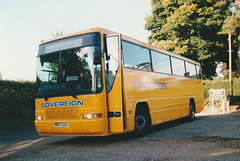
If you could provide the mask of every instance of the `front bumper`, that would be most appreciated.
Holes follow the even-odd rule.
[[[88,119],[84,120],[67,120],[69,121],[64,120],[60,120],[42,121],[35,121],[35,125],[36,129],[40,136],[41,135],[47,135],[66,136],[104,136],[109,135],[108,130],[108,124],[106,119]],[[67,127],[58,127],[54,126],[54,123],[64,122],[65,124],[66,122],[70,125]]]

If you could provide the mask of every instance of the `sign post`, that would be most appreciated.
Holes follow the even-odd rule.
[[[209,92],[209,99],[212,100],[212,113],[214,113],[214,100],[222,100],[222,112],[224,113],[225,96],[225,89],[210,89]]]

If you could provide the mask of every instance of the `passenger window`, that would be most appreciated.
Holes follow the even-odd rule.
[[[151,64],[149,50],[140,46],[124,41],[122,41],[123,57],[124,62],[124,66],[125,68],[129,68],[141,70],[151,71]]]
[[[197,77],[198,79],[202,79],[201,74],[201,70],[199,65],[196,65],[197,73]]]
[[[185,76],[188,77],[193,78],[197,78],[196,69],[195,65],[191,63],[187,62],[185,63],[186,65],[186,71]]]
[[[155,51],[151,51],[151,52],[152,59],[153,71],[158,72],[169,74],[171,74],[171,68],[170,61],[170,57],[166,55]]]
[[[184,61],[177,58],[171,57],[171,58],[172,65],[173,75],[184,76],[185,72],[185,70]]]

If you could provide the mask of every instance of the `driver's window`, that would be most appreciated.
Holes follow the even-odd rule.
[[[107,91],[108,93],[111,89],[113,85],[116,75],[118,68],[118,62],[119,62],[118,58],[119,44],[119,40],[118,36],[108,36],[110,37],[106,37],[106,47],[105,64],[105,71],[106,81]]]

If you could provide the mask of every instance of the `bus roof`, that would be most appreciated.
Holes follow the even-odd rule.
[[[188,58],[175,54],[165,50],[159,48],[149,44],[135,39],[128,36],[124,35],[121,34],[123,40],[125,40],[133,43],[144,47],[149,49],[157,51],[168,55],[174,57],[182,59],[195,64],[199,64],[199,62],[197,62]],[[108,35],[117,34],[115,35],[119,34],[120,36],[120,33],[116,32],[103,28],[96,27],[89,30],[82,31],[70,34],[64,35],[50,39],[41,41],[40,45],[57,40],[62,39],[73,36],[75,36],[83,34],[97,32]]]
[[[46,40],[42,40],[40,44],[40,45],[50,42],[55,41],[57,40],[66,38],[79,35],[88,33],[92,33],[97,32],[105,34],[119,34],[119,33],[108,30],[103,28],[100,28],[96,27],[98,28],[93,28],[89,30],[82,31],[70,34],[64,35],[50,39]]]

